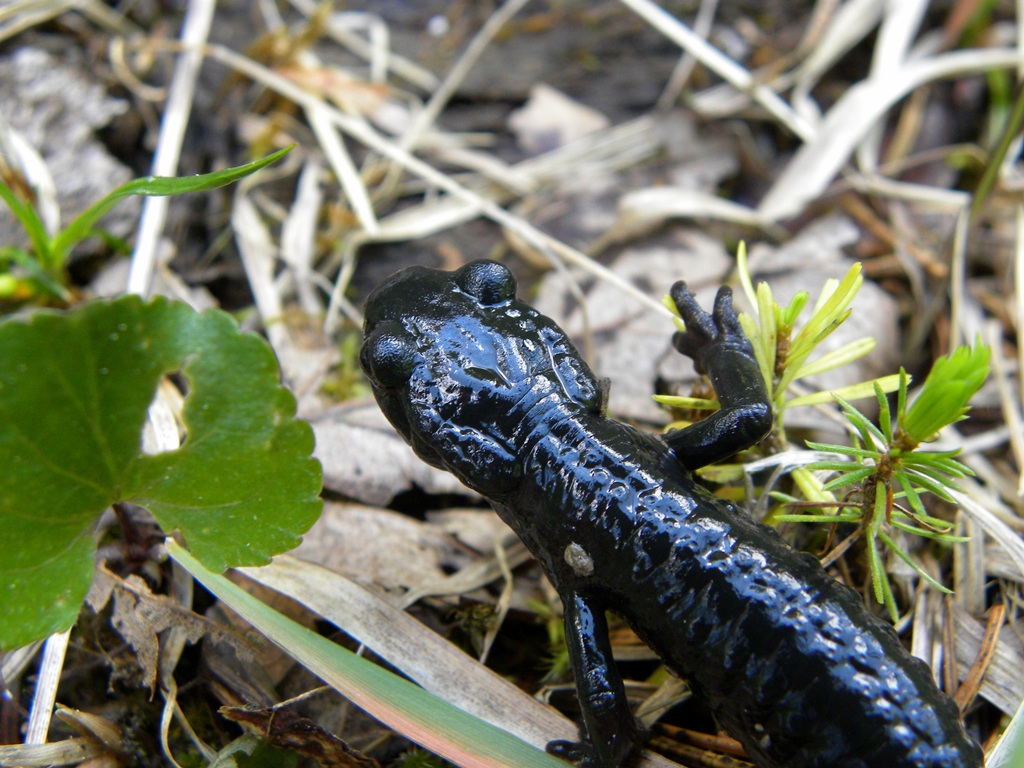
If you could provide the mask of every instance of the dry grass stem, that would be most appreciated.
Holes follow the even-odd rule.
[[[168,92],[168,97],[152,167],[152,176],[172,176],[176,175],[185,132],[195,95],[196,84],[203,61],[201,49],[208,38],[216,4],[215,0],[190,0],[181,32],[182,54],[178,59]],[[127,287],[128,292],[148,295],[156,266],[158,241],[164,229],[169,201],[168,197],[145,197]]]

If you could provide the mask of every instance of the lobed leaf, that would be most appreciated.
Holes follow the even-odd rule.
[[[148,303],[131,296],[89,304],[69,312],[44,311],[0,323],[0,479],[0,590],[4,595],[4,610],[0,616],[0,650],[16,647],[71,626],[90,583],[97,521],[104,510],[115,502],[132,502],[150,510],[166,532],[180,531],[193,552],[212,569],[265,563],[271,555],[293,547],[319,514],[320,466],[311,456],[314,438],[308,425],[294,418],[295,400],[280,384],[277,363],[268,345],[256,335],[242,334],[231,316],[216,310],[198,314],[185,304],[158,299]],[[179,450],[148,456],[141,451],[141,437],[149,406],[164,374],[181,373],[189,384],[182,418],[188,435]]]

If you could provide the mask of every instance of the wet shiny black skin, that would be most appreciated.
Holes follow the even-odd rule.
[[[730,293],[721,291],[712,317],[702,312],[681,282],[671,292],[689,328],[673,340],[710,377],[723,406],[712,418],[661,438],[605,417],[603,388],[557,325],[515,297],[516,283],[505,267],[493,262],[476,262],[452,273],[413,267],[390,277],[367,301],[362,363],[387,418],[426,462],[450,471],[488,499],[539,560],[564,602],[568,643],[583,715],[582,743],[553,742],[548,750],[588,765],[609,768],[621,764],[644,740],[629,711],[608,639],[604,610],[618,611],[671,668],[684,676],[758,765],[791,768],[982,766],[981,749],[967,737],[953,701],[937,690],[928,666],[906,653],[891,627],[869,615],[859,594],[829,578],[813,556],[793,551],[769,528],[753,522],[694,483],[689,471],[757,442],[771,427],[770,407],[755,361],[732,311]]]

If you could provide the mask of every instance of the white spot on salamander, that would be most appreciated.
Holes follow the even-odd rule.
[[[564,551],[564,560],[573,570],[578,576],[589,577],[594,573],[594,563],[592,558],[581,545],[573,542],[567,545]]]

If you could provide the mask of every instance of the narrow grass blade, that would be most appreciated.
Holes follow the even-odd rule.
[[[289,146],[257,161],[215,172],[188,177],[146,177],[133,180],[119,187],[81,213],[52,242],[52,258],[62,264],[73,246],[87,237],[99,220],[120,201],[133,195],[152,196],[166,196],[213,189],[228,185],[269,165],[291,150]]]
[[[952,590],[946,587],[925,571],[921,567],[914,559],[900,548],[893,539],[883,532],[879,531],[879,536],[885,545],[898,556],[902,560],[911,567],[926,581],[933,587],[946,594],[952,594]]]
[[[32,206],[22,202],[8,186],[0,179],[0,197],[8,206],[13,214],[18,220],[26,234],[39,262],[45,266],[49,266],[50,243],[45,231],[45,227]]]
[[[529,745],[508,733],[467,714],[411,683],[379,667],[279,614],[222,576],[208,570],[180,545],[168,539],[166,547],[169,554],[210,591],[293,658],[377,719],[427,749],[464,768],[565,768],[563,762]]]

